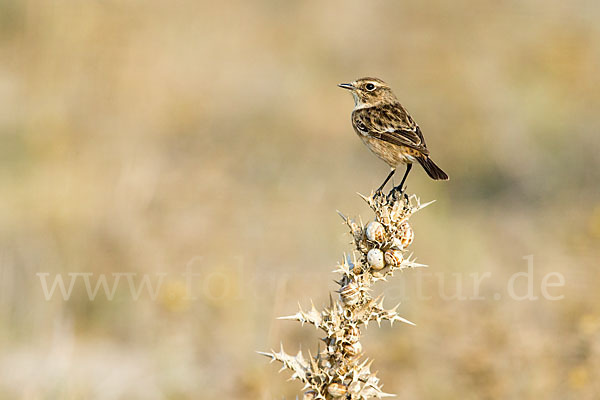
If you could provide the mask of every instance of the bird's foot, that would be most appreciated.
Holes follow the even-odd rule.
[[[405,192],[405,188],[404,188],[400,186],[395,186],[390,192],[387,197],[388,202],[394,202],[400,200],[403,196],[405,200],[407,203],[408,201],[408,196]]]
[[[376,190],[373,195],[372,194],[373,199],[384,198],[385,196],[383,192],[382,188],[380,188]]]

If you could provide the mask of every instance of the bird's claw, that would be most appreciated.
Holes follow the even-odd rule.
[[[372,197],[374,198],[372,199],[376,199],[380,197],[385,197],[381,188],[378,188],[374,193]]]
[[[402,188],[398,186],[393,188],[390,192],[387,197],[387,200],[392,202],[397,201],[404,197],[405,201],[408,202],[408,196],[405,191],[405,188]]]

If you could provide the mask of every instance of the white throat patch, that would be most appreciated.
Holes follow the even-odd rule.
[[[355,102],[355,105],[354,110],[355,110],[366,108],[371,106],[367,104],[362,102],[361,101],[357,94],[353,92],[352,94]]]

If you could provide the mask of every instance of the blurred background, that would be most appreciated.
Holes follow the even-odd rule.
[[[597,268],[600,254],[600,5],[592,0],[462,1],[393,2],[389,1],[145,1],[0,0],[0,399],[294,399],[302,387],[254,352],[279,347],[280,340],[288,352],[316,349],[320,332],[275,317],[296,313],[298,304],[324,306],[335,286],[331,272],[349,249],[350,238],[335,209],[367,221],[373,216],[356,192],[368,194],[387,175],[388,167],[366,150],[351,128],[352,97],[335,84],[371,75],[388,82],[423,130],[435,161],[452,176],[449,182],[432,182],[419,167],[410,174],[408,190],[436,203],[411,218],[416,238],[411,250],[428,269],[403,273],[374,291],[385,292],[388,306],[401,302],[400,313],[418,325],[367,329],[362,345],[388,390],[403,399],[600,399],[600,275]],[[509,281],[530,267],[532,273],[513,281],[518,298],[509,295]],[[555,273],[545,281],[564,284],[541,291],[546,275]],[[484,276],[478,293],[473,281]]]

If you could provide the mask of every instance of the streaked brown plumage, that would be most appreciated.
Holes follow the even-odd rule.
[[[448,176],[429,157],[429,152],[420,128],[400,103],[388,85],[380,79],[374,78],[362,78],[351,83],[337,85],[351,91],[355,101],[355,107],[352,113],[352,124],[357,134],[369,149],[393,169],[377,191],[381,191],[394,173],[398,165],[406,163],[407,169],[401,183],[394,189],[402,189],[403,185],[414,162],[419,162],[431,178],[437,180],[447,180]]]

